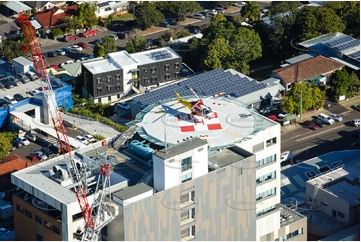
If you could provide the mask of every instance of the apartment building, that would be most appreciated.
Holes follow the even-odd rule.
[[[143,92],[148,91],[151,87],[155,87],[162,83],[180,78],[180,72],[182,60],[180,56],[170,48],[166,47],[164,48],[156,49],[130,54],[125,51],[121,51],[108,54],[108,59],[90,62],[88,63],[83,63],[83,69],[82,78],[83,82],[82,89],[82,95],[87,98],[93,98],[95,103],[106,103],[116,101],[131,91],[133,86]]]

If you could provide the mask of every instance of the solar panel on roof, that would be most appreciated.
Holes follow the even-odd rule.
[[[327,45],[332,48],[338,45],[342,44],[351,40],[352,40],[354,39],[350,36],[343,36],[336,38],[328,42],[326,42]]]
[[[109,4],[109,2],[101,2],[103,3],[99,3],[98,6],[101,7],[108,6]]]
[[[360,51],[357,51],[349,55],[348,56],[355,59],[360,57]]]
[[[337,50],[341,51],[351,48],[355,47],[360,45],[360,41],[355,39],[353,40],[348,42],[335,47],[333,47]]]

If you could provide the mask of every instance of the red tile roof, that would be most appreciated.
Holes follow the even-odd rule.
[[[53,26],[61,23],[61,21],[64,16],[68,16],[71,17],[75,15],[77,11],[78,5],[75,5],[77,4],[66,7],[67,8],[62,8],[54,7],[51,9],[36,13],[35,15],[37,19],[41,24],[44,28]]]
[[[28,167],[33,165],[25,159],[19,157],[15,155],[11,155],[9,156],[4,158],[0,160],[0,176],[3,175],[8,174]]]
[[[303,81],[319,75],[326,75],[330,73],[343,67],[344,65],[332,59],[320,55],[315,57],[308,59],[302,61],[285,67],[274,70],[272,71],[275,73],[281,78],[283,82],[287,84],[295,82],[301,82]]]

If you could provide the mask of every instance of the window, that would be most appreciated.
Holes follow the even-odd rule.
[[[169,64],[167,64],[163,67],[166,67],[164,68],[166,72],[167,71],[169,70]]]
[[[81,211],[80,213],[74,214],[72,217],[73,221],[75,221],[81,218],[83,218]]]
[[[97,79],[97,84],[100,84],[101,82],[101,78],[97,78],[96,81]]]
[[[189,201],[194,201],[195,197],[195,191],[190,191],[189,194]]]
[[[272,155],[272,156],[267,157],[263,159],[256,161],[256,167],[260,167],[272,162],[275,162],[276,160],[276,155]]]
[[[107,91],[110,92],[111,90],[111,86],[107,86]]]
[[[24,207],[20,206],[22,205],[17,204],[16,207],[18,212],[19,210],[20,213],[24,213],[24,209],[25,211]]]
[[[156,73],[157,69],[156,67],[151,67],[150,70],[151,68],[151,73]]]
[[[53,225],[52,228],[53,232],[59,235],[60,235],[60,229],[57,227]]]
[[[321,205],[325,206],[326,207],[329,205],[325,202],[321,201],[321,203],[320,201]]]
[[[144,82],[149,83],[149,79],[145,77],[144,80]]]
[[[276,144],[276,137],[273,138],[266,141],[266,145],[267,147],[272,145]]]
[[[191,169],[192,169],[192,157],[188,157],[188,158],[183,159],[181,163],[182,169],[181,171],[183,172],[188,170]]]
[[[153,83],[157,81],[157,77],[156,76],[152,76],[154,77],[151,77],[151,82]]]
[[[268,180],[276,178],[276,171],[274,171],[272,172],[267,174],[259,177],[256,179],[256,183],[259,184],[263,182],[268,181]]]
[[[175,75],[176,78],[180,78],[180,73],[178,72],[176,72]]]
[[[170,74],[165,74],[165,80],[170,80]]]
[[[143,69],[144,73],[148,73],[148,69],[146,68]]]
[[[192,179],[192,173],[188,173],[190,174],[183,175],[181,178],[181,182],[183,183]]]
[[[42,218],[36,215],[35,216],[35,221],[40,224],[42,224]]]
[[[275,205],[274,205],[272,206],[271,206],[267,208],[260,210],[256,212],[256,216],[261,216],[266,214],[274,210],[275,210]]]
[[[120,74],[116,74],[116,80],[119,81],[121,76]]]
[[[339,211],[337,211],[337,215],[342,218],[346,218],[345,217],[344,213],[343,213]]]
[[[97,94],[101,93],[102,92],[102,88],[101,87],[97,87]]]
[[[25,215],[30,218],[32,219],[32,212],[31,212],[26,209],[25,210]]]
[[[121,89],[121,85],[120,84],[116,84],[116,90],[117,90]],[[119,98],[119,97],[118,96],[118,98]]]
[[[268,190],[267,190],[256,195],[256,199],[257,201],[268,197],[272,195],[275,195],[276,193],[276,188],[272,188]]]
[[[176,68],[179,68],[180,66],[180,64],[178,62],[174,64],[175,69]]]
[[[108,101],[111,102],[111,96],[108,96]]]
[[[49,222],[45,220],[44,221],[44,226],[49,229],[51,230],[52,228],[52,224]]]
[[[107,81],[110,82],[111,80],[111,76],[107,76]]]

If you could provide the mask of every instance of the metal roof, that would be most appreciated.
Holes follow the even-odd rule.
[[[131,198],[149,191],[153,190],[153,188],[142,182],[133,186],[127,187],[119,191],[112,193],[112,195],[124,201]]]
[[[165,150],[166,149],[161,150],[157,153],[155,155],[165,160],[166,159],[170,158],[188,151],[192,150],[196,148],[207,144],[207,142],[197,137],[190,140],[185,141],[173,147],[167,149],[167,153]]]
[[[16,58],[15,59],[14,57],[13,62],[16,62],[24,66],[30,65],[34,65],[32,64],[34,63],[22,56]]]
[[[32,10],[30,9],[32,8],[23,3],[18,1],[9,1],[4,4],[7,8],[8,8],[12,10],[17,13],[23,12],[28,10]]]
[[[115,64],[112,60],[106,59],[104,60],[96,61],[87,63],[83,63],[83,66],[87,68],[87,70],[91,72],[93,74],[98,74],[102,73],[116,70],[120,70],[116,63]]]

